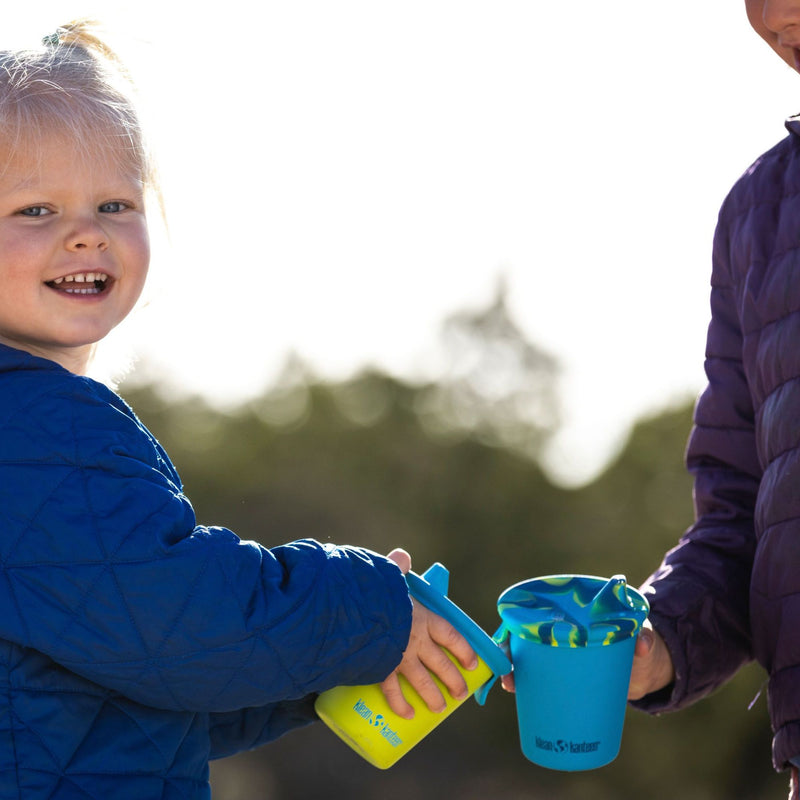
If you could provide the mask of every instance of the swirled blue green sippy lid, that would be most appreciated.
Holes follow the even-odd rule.
[[[508,647],[510,637],[546,646],[566,648],[581,648],[610,645],[636,636],[649,612],[649,603],[638,591],[628,586],[624,575],[616,575],[609,579],[583,575],[551,575],[520,582],[506,589],[498,598],[498,609],[502,622],[492,638],[497,642]],[[479,689],[475,695],[476,701],[483,706],[494,679]]]
[[[504,627],[513,635],[545,645],[575,647],[606,645],[635,636],[646,618],[649,608],[647,601],[639,592],[628,586],[624,575],[616,575],[609,579],[580,575],[553,575],[522,582],[507,589],[498,599],[498,608]]]

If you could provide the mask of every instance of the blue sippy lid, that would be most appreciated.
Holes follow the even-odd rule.
[[[609,579],[584,575],[553,575],[521,582],[507,589],[498,600],[498,609],[506,630],[515,636],[545,645],[574,647],[603,646],[636,636],[649,611],[648,602],[639,592],[628,586],[624,575],[616,575]]]
[[[441,563],[436,562],[421,575],[411,572],[405,575],[410,595],[452,624],[467,640],[477,654],[487,665],[495,675],[505,675],[512,671],[511,662],[503,651],[491,637],[485,632],[464,612],[446,596],[449,584],[449,572]]]
[[[649,610],[648,602],[639,592],[628,586],[624,575],[616,575],[609,579],[593,576],[568,574],[546,576],[521,582],[506,589],[498,599],[498,608],[502,621],[493,638],[498,643],[505,643],[511,635],[547,646],[572,648],[608,645],[637,636]],[[494,680],[492,679],[475,692],[475,698],[479,705],[483,705]]]

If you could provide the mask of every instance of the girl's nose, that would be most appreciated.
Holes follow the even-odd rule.
[[[777,34],[781,33],[794,26],[800,26],[800,0],[764,0],[762,8],[762,18],[765,25],[769,30]]]
[[[67,235],[65,245],[68,250],[94,250],[92,249],[106,250],[108,246],[108,239],[102,227],[94,221],[85,220],[76,223]]]

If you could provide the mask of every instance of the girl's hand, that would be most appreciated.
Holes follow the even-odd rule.
[[[414,710],[403,694],[399,681],[399,675],[403,675],[420,696],[431,711],[440,712],[446,709],[446,700],[431,675],[436,675],[456,700],[464,699],[468,694],[468,688],[463,676],[444,650],[449,651],[465,669],[470,670],[477,668],[478,659],[468,642],[448,622],[419,603],[413,601],[412,627],[407,648],[399,665],[380,685],[390,707],[395,713],[406,719],[414,719]],[[397,563],[405,575],[411,569],[411,558],[404,550],[393,550],[388,557]]]
[[[671,657],[662,637],[655,631],[650,622],[646,620],[636,642],[631,676],[628,695],[628,700],[638,700],[646,695],[663,688],[673,682],[675,678],[674,669]]]

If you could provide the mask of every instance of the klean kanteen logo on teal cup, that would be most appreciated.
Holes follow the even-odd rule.
[[[393,765],[465,701],[453,698],[441,682],[433,675],[446,701],[446,709],[440,713],[432,713],[404,677],[399,677],[404,694],[415,710],[414,720],[406,720],[394,714],[385,699],[379,685],[359,686],[340,686],[320,694],[315,704],[316,713],[341,739],[374,766],[385,769]],[[469,642],[478,656],[478,668],[467,671],[451,656],[466,681],[470,695],[496,676],[511,673],[511,664],[502,649],[469,617],[447,597],[449,573],[443,565],[436,563],[421,576],[411,572],[405,576],[411,596],[450,622]]]
[[[620,748],[636,637],[650,609],[644,596],[627,585],[625,577],[618,574],[610,579],[581,575],[553,575],[514,584],[502,593],[497,604],[502,623],[494,639],[508,646],[514,670],[518,724],[522,751],[530,761],[548,768],[567,771],[586,770],[604,766],[616,758]],[[488,684],[476,696],[479,703],[485,702]]]

